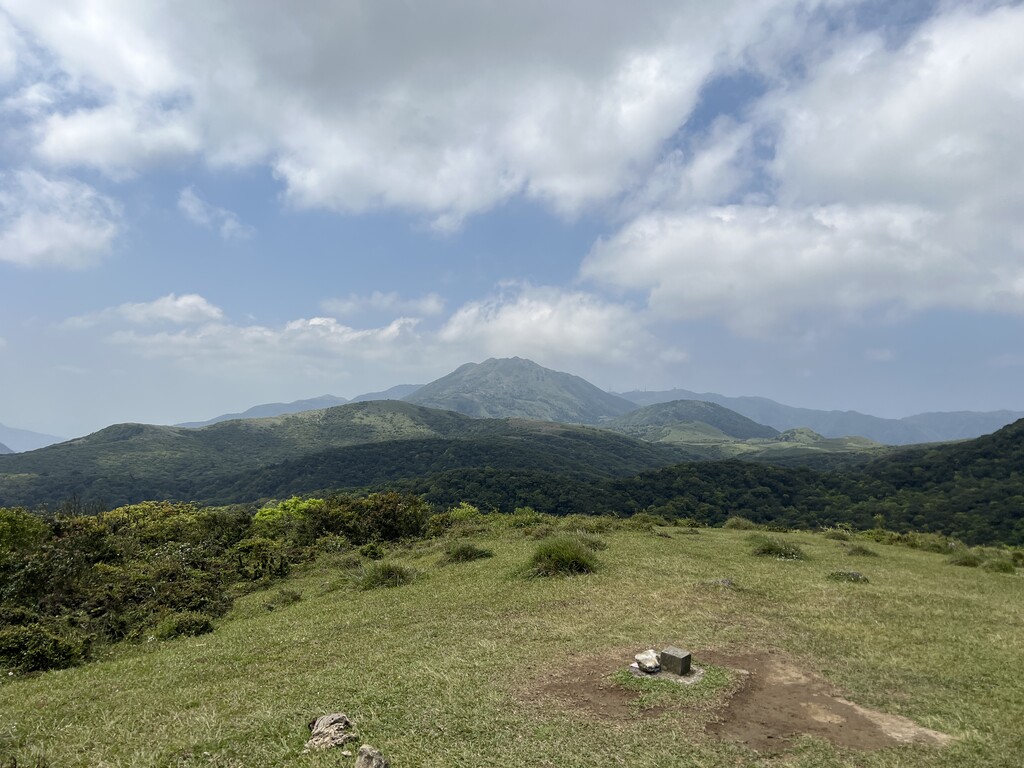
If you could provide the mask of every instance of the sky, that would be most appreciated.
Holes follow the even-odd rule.
[[[325,394],[348,397],[402,383],[425,383],[466,362],[520,355],[615,391],[673,388],[767,397],[803,407],[852,409],[892,418],[932,410],[1024,409],[1024,7],[1018,3],[873,0],[616,1],[338,0],[218,2],[214,0],[0,0],[0,424],[72,438],[118,422],[173,423]]]

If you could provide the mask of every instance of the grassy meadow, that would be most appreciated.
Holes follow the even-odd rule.
[[[353,552],[324,555],[268,588],[242,596],[210,635],[114,645],[101,660],[70,669],[7,678],[0,685],[0,766],[352,766],[339,749],[303,755],[308,721],[320,714],[342,710],[354,720],[362,742],[377,746],[396,766],[900,766],[1021,766],[1024,756],[1024,578],[951,565],[945,555],[861,541],[843,542],[810,533],[771,534],[804,550],[804,561],[754,556],[750,531],[641,526],[598,520],[587,524],[607,548],[597,551],[598,571],[567,577],[530,577],[529,562],[546,529],[510,527],[500,515],[481,523],[457,528],[446,537],[386,548],[383,561],[416,570],[414,581],[392,588],[364,588]],[[907,717],[956,739],[946,747],[903,745],[858,752],[819,738],[798,737],[782,752],[761,752],[706,734],[704,726],[723,716],[742,676],[718,664],[690,688],[631,678],[623,673],[634,653],[671,644],[694,650],[694,664],[701,666],[701,651],[731,654],[770,652],[824,678],[855,704]],[[595,709],[570,681],[589,676],[636,698],[612,715]],[[478,559],[445,557],[453,538],[494,553]],[[869,578],[867,584],[831,579],[829,573],[853,570]],[[847,555],[850,544],[862,543],[878,557]],[[573,529],[578,519],[540,525]]]

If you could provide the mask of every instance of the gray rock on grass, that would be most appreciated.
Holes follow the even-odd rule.
[[[355,768],[390,768],[390,763],[384,757],[380,751],[368,744],[364,744],[359,749],[356,761]]]
[[[309,724],[311,735],[305,746],[305,752],[327,749],[341,746],[357,738],[353,722],[343,713],[339,712],[325,715],[316,718]]]
[[[660,672],[661,666],[658,655],[653,649],[649,649],[634,656],[640,670],[649,674]]]

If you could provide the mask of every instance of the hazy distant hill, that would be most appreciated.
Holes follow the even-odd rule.
[[[122,424],[32,453],[0,456],[0,506],[59,502],[73,494],[110,505],[146,499],[192,499],[221,502],[242,501],[328,487],[355,487],[459,468],[483,466],[513,469],[541,469],[577,477],[605,477],[625,475],[695,457],[683,449],[646,443],[618,434],[588,427],[516,420],[474,419],[461,414],[392,400],[366,402],[257,420],[234,420],[199,428]]]
[[[12,453],[14,452],[7,446],[1,443],[0,444],[0,455]]]
[[[0,423],[0,443],[8,447],[10,451],[17,452],[30,451],[60,442],[64,439],[56,436],[8,427]]]
[[[643,407],[609,422],[605,426],[644,439],[658,441],[659,435],[668,431],[692,431],[697,439],[703,434],[713,438],[716,434],[743,440],[754,438],[775,438],[779,433],[776,429],[758,423],[734,411],[713,403],[696,400],[677,400]],[[713,433],[702,428],[711,426]]]
[[[636,408],[632,403],[602,390],[579,377],[545,368],[531,361],[516,357],[501,359],[489,359],[480,364],[470,363],[439,379],[424,386],[404,400],[430,407],[456,411],[477,418],[522,418],[567,423],[595,424],[612,419]]]
[[[377,400],[401,400],[411,395],[423,386],[419,385],[402,384],[391,387],[387,390],[362,394],[352,398],[349,402],[356,403]]]
[[[682,389],[654,392],[633,391],[621,394],[623,398],[642,406],[682,399],[693,399],[709,401],[733,410],[759,423],[783,430],[806,427],[826,437],[861,436],[889,445],[900,445],[970,438],[989,433],[1024,416],[1024,412],[1001,411],[989,412],[926,413],[899,419],[887,419],[851,411],[826,411],[788,406],[763,397],[729,397],[713,393],[697,393]]]
[[[361,394],[349,400],[343,397],[328,395],[285,403],[273,403],[254,406],[243,412],[224,414],[205,421],[179,423],[175,426],[190,428],[198,428],[231,420],[265,418],[333,407],[344,404],[377,400],[400,400],[419,389],[421,385],[398,385],[383,391]]]
[[[180,423],[175,426],[189,428],[196,428],[208,426],[226,421],[241,419],[254,419],[271,417],[313,410],[319,410],[345,404],[350,401],[344,398],[328,395],[324,395],[316,398],[295,401],[288,403],[271,403],[254,406],[242,412],[225,414],[204,421]]]

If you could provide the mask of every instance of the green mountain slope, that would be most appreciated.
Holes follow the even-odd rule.
[[[757,422],[781,430],[806,427],[826,437],[861,436],[883,444],[898,445],[945,441],[977,437],[991,432],[1024,417],[1024,413],[1011,411],[936,413],[925,413],[899,419],[887,419],[853,411],[821,410],[788,406],[763,397],[730,397],[712,393],[698,393],[682,389],[664,391],[635,391],[620,394],[624,398],[642,406],[682,399],[696,399],[715,403],[735,411]]]
[[[721,439],[721,435],[741,440],[756,438],[773,438],[779,434],[777,430],[755,422],[734,411],[713,403],[695,400],[678,400],[643,407],[609,422],[604,426],[656,442],[668,433],[692,430],[696,440],[704,436],[710,439]]]
[[[603,391],[579,377],[545,368],[531,361],[518,358],[490,359],[478,364],[470,363],[443,377],[422,387],[404,400],[425,406],[456,411],[477,418],[520,418],[568,423],[597,424],[636,409],[632,403]]]
[[[457,467],[492,466],[515,468],[549,467],[570,477],[603,477],[627,474],[695,457],[681,450],[651,445],[603,430],[548,423],[474,419],[458,413],[396,401],[373,401],[271,418],[223,422],[200,429],[134,424],[114,425],[91,435],[27,454],[0,456],[0,506],[56,503],[73,495],[109,504],[157,498],[240,501],[307,490],[369,485]]]

